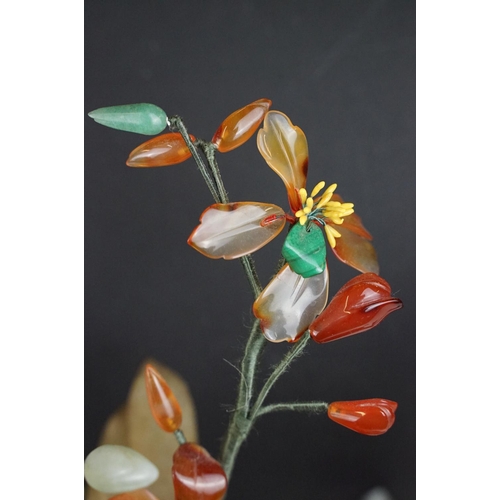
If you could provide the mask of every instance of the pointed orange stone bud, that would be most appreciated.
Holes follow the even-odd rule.
[[[354,431],[365,435],[374,436],[383,434],[391,428],[395,420],[395,414],[398,404],[395,402],[378,398],[364,400],[336,402],[330,404],[328,408],[328,415],[331,420]]]
[[[218,149],[218,151],[222,153],[230,151],[238,147],[248,140],[255,132],[264,118],[272,103],[270,99],[260,99],[234,112],[224,120],[212,138],[212,142]]]
[[[109,500],[158,500],[156,496],[149,491],[145,489],[141,489],[139,490],[133,491],[117,495],[110,498]]]
[[[191,156],[190,152],[180,133],[175,132],[161,135],[153,138],[140,145],[131,152],[126,164],[131,167],[157,167],[173,165],[184,161]],[[196,140],[194,136],[190,135],[192,141]]]
[[[182,413],[179,405],[175,397],[166,382],[156,369],[152,365],[147,364],[145,369],[146,391],[151,412],[159,427],[165,431],[171,433],[179,429],[182,421]]]
[[[379,276],[373,273],[364,273],[347,282],[337,293],[323,312],[311,323],[309,330],[312,338],[319,343],[324,343],[339,339],[368,330],[376,326],[390,313],[403,307],[403,302],[399,299],[391,296],[391,289],[388,283]]]
[[[227,477],[221,465],[202,447],[193,443],[184,443],[178,448],[173,457],[172,475],[175,494],[175,500],[219,500],[223,498],[227,489]]]

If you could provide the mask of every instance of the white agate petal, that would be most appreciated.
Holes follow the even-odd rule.
[[[221,258],[228,259],[234,259],[256,251],[278,235],[284,227],[286,221],[284,212],[280,207],[271,204],[252,202],[239,202],[226,204],[216,204],[211,206],[202,213],[200,220],[200,225],[193,231],[188,240],[189,244],[205,256],[215,259]]]
[[[142,455],[134,450],[125,446],[113,445],[103,445],[93,450],[87,457],[84,466],[84,475],[87,482],[91,487],[103,493],[113,494],[122,493],[148,487],[158,479],[159,475],[159,470],[155,465]]]
[[[272,342],[295,341],[304,333],[315,318],[322,312],[326,305],[328,297],[329,277],[327,265],[323,272],[310,278],[304,278],[292,271],[286,264],[262,292],[255,302],[253,308],[254,314],[261,322],[261,327],[265,337]]]

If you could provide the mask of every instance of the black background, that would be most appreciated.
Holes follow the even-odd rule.
[[[85,1],[85,454],[95,447],[105,419],[123,402],[139,364],[150,355],[179,372],[188,382],[197,405],[201,444],[216,456],[228,420],[227,408],[234,402],[237,373],[224,359],[237,364],[245,341],[245,326],[251,323],[252,294],[238,261],[208,260],[185,243],[211,198],[193,160],[171,167],[137,170],[124,165],[129,152],[148,137],[102,127],[86,116],[89,111],[104,106],[140,102],[156,103],[169,114],[182,116],[191,134],[209,140],[223,119],[237,109],[263,96],[305,131],[309,146],[309,190],[320,180],[339,183],[339,194],[352,203],[373,237],[383,276],[406,305],[371,331],[325,345],[312,345],[275,387],[269,401],[316,400],[330,401],[382,397],[399,402],[395,426],[382,437],[366,437],[352,432],[323,417],[280,413],[261,418],[241,452],[232,479],[229,498],[244,500],[288,498],[354,500],[376,484],[386,487],[395,500],[415,499],[415,2],[397,1],[180,1]],[[258,153],[254,137],[235,151],[217,156],[231,201],[264,201],[287,207],[285,187]],[[277,261],[283,239],[282,235],[254,255],[262,283],[267,283]],[[329,255],[330,297],[356,272]],[[289,346],[270,343],[265,354],[265,366],[277,362]]]

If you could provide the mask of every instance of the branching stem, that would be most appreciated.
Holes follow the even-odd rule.
[[[241,446],[246,439],[257,418],[267,413],[284,410],[318,412],[325,410],[326,403],[319,402],[301,403],[284,403],[274,404],[262,407],[265,399],[275,383],[287,369],[293,360],[297,358],[303,351],[309,338],[308,332],[289,350],[264,384],[253,405],[252,404],[258,361],[267,342],[260,330],[260,320],[255,320],[249,335],[241,363],[240,380],[235,408],[226,433],[221,453],[221,462],[229,481],[234,466],[235,460]],[[215,156],[216,147],[211,143],[199,139],[192,141],[181,118],[175,115],[170,120],[170,127],[179,131],[191,153],[216,203],[229,203],[229,198],[223,183],[222,178]],[[252,288],[255,298],[260,295],[262,289],[252,256],[249,254],[240,258],[248,280]],[[210,168],[207,168],[197,148],[200,148]],[[180,443],[184,436],[176,436]],[[280,260],[278,270],[284,263]]]

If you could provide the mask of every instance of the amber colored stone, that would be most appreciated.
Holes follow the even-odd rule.
[[[148,364],[145,369],[146,391],[151,412],[159,427],[165,431],[171,433],[179,429],[182,422],[182,414],[181,409],[174,395],[164,379],[152,365]]]
[[[227,477],[221,465],[202,447],[193,443],[184,443],[178,448],[173,457],[172,475],[176,500],[219,500],[223,498],[227,489]]]
[[[257,135],[257,144],[259,151],[271,169],[277,173],[285,184],[291,209],[294,213],[303,207],[299,190],[306,187],[306,182],[308,167],[308,148],[306,136],[300,128],[294,125],[286,115],[278,111],[271,110],[266,114],[262,126]]]
[[[270,99],[259,99],[234,112],[224,120],[217,130],[212,139],[212,143],[216,145],[219,152],[224,153],[232,150],[238,147],[248,140],[255,132],[264,118],[272,103]]]
[[[376,326],[390,313],[401,308],[403,304],[401,300],[391,296],[391,289],[387,281],[373,273],[364,273],[347,282],[337,293],[322,313],[311,323],[309,330],[312,338],[319,343],[325,343],[359,333],[370,329]]]
[[[384,434],[391,428],[395,420],[395,414],[398,404],[393,401],[377,398],[363,400],[335,402],[331,403],[328,408],[328,415],[331,420],[356,432],[366,435],[372,436]]]
[[[110,498],[109,500],[158,500],[156,496],[146,489],[142,489],[133,491],[117,495]]]
[[[131,167],[157,167],[173,165],[180,163],[188,159],[192,155],[180,133],[168,133],[153,138],[141,144],[132,151],[127,159],[126,164]],[[194,136],[190,135],[192,141],[196,140]]]

